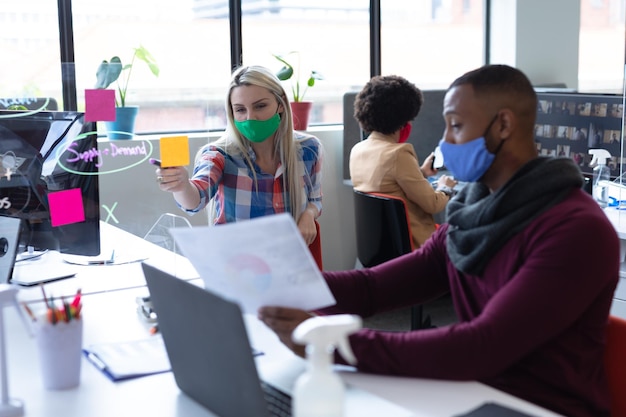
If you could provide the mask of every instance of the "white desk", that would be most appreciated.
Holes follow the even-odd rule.
[[[73,295],[79,287],[84,295],[128,288],[142,287],[146,285],[141,268],[141,262],[131,262],[118,265],[71,265],[77,274],[72,278],[46,283],[45,288],[48,295]],[[199,276],[189,261],[184,257],[151,243],[111,225],[101,222],[101,244],[103,257],[115,250],[116,255],[123,259],[141,259],[145,258],[155,265],[183,279],[193,279]],[[21,287],[20,300],[42,300],[42,290],[37,286],[31,287]],[[58,255],[58,261],[62,263],[62,255]]]
[[[618,210],[617,208],[604,208],[604,212],[612,223],[620,240],[620,277],[614,296],[613,302],[611,308],[611,314],[624,318],[626,318],[626,210]]]
[[[138,415],[154,417],[201,417],[214,415],[180,392],[170,372],[116,383],[111,381],[87,360],[83,358],[79,388],[62,391],[48,391],[44,389],[41,380],[35,342],[29,335],[13,307],[5,307],[5,322],[9,387],[9,397],[23,401],[26,416],[53,417],[102,417]],[[83,299],[84,346],[99,343],[135,340],[150,337],[147,324],[137,316],[135,297],[148,294],[139,264],[123,265],[125,277],[117,277],[113,267],[83,267],[97,270],[46,286],[47,292],[61,290],[73,295],[78,285],[87,290]],[[341,374],[347,383],[378,395],[412,411],[415,416],[446,417],[468,411],[486,401],[495,401],[540,417],[558,416],[551,412],[477,382],[457,382],[369,375],[347,371]],[[257,357],[259,371],[264,375],[278,367],[283,367],[291,361],[301,361],[279,342],[275,335],[254,317],[247,317],[252,345],[266,354]],[[171,253],[163,253],[156,246],[151,257],[149,263],[174,268],[168,263],[174,259]],[[40,289],[23,289],[18,295],[19,300],[34,300],[40,297]],[[114,291],[102,289],[111,282],[120,285]],[[177,258],[175,267],[181,267],[186,264]],[[136,265],[138,269],[125,269],[130,265]],[[201,280],[192,280],[199,285]],[[190,274],[194,272],[181,268]]]

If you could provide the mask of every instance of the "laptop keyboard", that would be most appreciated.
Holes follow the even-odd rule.
[[[291,396],[288,394],[270,385],[263,381],[261,381],[261,386],[265,394],[265,398],[268,406],[269,415],[273,417],[291,417],[292,413],[291,406]]]

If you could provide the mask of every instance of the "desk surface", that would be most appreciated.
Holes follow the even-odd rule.
[[[8,306],[4,308],[9,397],[23,401],[26,416],[49,417],[69,417],[80,416],[101,417],[137,415],[177,417],[215,416],[178,390],[171,372],[114,383],[84,358],[82,363],[80,387],[62,391],[48,391],[44,389],[41,380],[35,342],[17,315],[15,308]],[[135,298],[148,294],[139,263],[127,265],[87,267],[89,272],[80,272],[76,277],[46,285],[47,291],[62,291],[72,295],[79,286],[87,290],[83,299],[83,317],[85,321],[83,345],[144,339],[150,337],[149,325],[138,317]],[[342,372],[342,376],[348,384],[373,393],[410,410],[417,416],[449,416],[467,411],[487,401],[495,401],[534,415],[550,417],[556,414],[477,382],[458,382],[370,375],[353,372]],[[252,345],[266,353],[256,359],[260,373],[265,376],[277,367],[283,367],[290,361],[302,361],[280,343],[274,334],[254,317],[246,317]],[[154,246],[148,263],[186,273],[179,276],[201,285],[201,280],[193,280],[195,271],[181,259]],[[18,300],[35,300],[41,295],[40,288],[19,290]],[[135,240],[130,236],[125,236],[130,242]],[[106,289],[107,284],[118,285]]]
[[[123,260],[134,260],[136,261],[121,264],[105,265],[70,265],[76,273],[74,277],[46,283],[45,287],[48,294],[57,296],[74,294],[79,287],[84,294],[90,294],[146,286],[139,260],[144,259],[157,266],[183,279],[193,279],[199,276],[189,261],[184,257],[106,223],[101,223],[101,246],[103,255],[108,254],[115,250],[116,256]],[[42,290],[37,286],[31,287],[20,287],[20,300],[42,300]],[[63,255],[55,257],[54,262],[63,262]]]

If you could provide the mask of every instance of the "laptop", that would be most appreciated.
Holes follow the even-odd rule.
[[[276,384],[260,379],[254,358],[258,353],[250,344],[241,308],[237,303],[225,299],[195,284],[174,276],[142,261],[142,267],[174,377],[176,383],[181,391],[220,417],[256,416],[260,417],[291,416],[290,391],[295,380],[304,369],[304,361],[298,360],[300,367],[292,365],[286,374],[290,380],[286,382],[284,378]],[[377,414],[389,417],[412,417],[411,412],[380,397],[354,387],[348,387],[346,395],[346,417],[360,417],[375,409]],[[273,409],[280,408],[278,403],[283,404],[285,415]]]
[[[21,219],[16,217],[0,216],[0,283],[9,283],[13,274],[19,241],[21,226]]]
[[[45,250],[41,251],[37,251],[32,254],[28,252],[23,252],[17,256],[10,282],[18,285],[27,287],[63,279],[74,277],[77,272],[77,267],[64,261],[61,253],[56,250]]]

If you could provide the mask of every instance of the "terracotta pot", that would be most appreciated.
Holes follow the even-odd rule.
[[[312,106],[313,102],[290,102],[291,106],[293,119],[294,129],[302,131],[307,130],[310,113]]]

